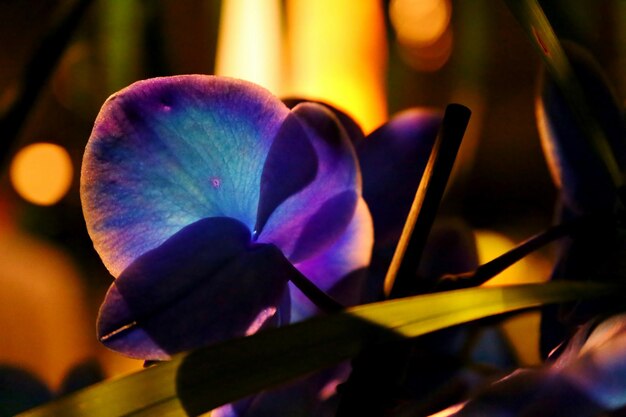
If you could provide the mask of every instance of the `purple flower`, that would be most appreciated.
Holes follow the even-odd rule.
[[[301,272],[327,291],[349,272],[368,264],[372,241],[370,216],[361,198],[361,178],[355,152],[343,128],[331,112],[321,105],[304,103],[291,110],[264,89],[247,82],[225,78],[193,75],[139,81],[109,98],[99,114],[85,152],[81,178],[81,194],[86,223],[94,245],[110,272],[117,278],[109,290],[99,313],[98,336],[109,347],[136,358],[163,359],[174,353],[222,340],[252,333],[265,326],[289,322],[290,304],[288,281]]]
[[[363,196],[372,214],[376,239],[375,243],[374,256],[381,258],[382,263],[387,263],[386,254],[395,247],[435,140],[441,120],[441,113],[432,110],[412,109],[401,112],[365,138],[359,126],[347,115],[334,107],[322,103],[336,115],[343,125],[356,149],[363,178]],[[345,363],[336,367],[322,371],[275,389],[262,392],[213,411],[215,417],[262,417],[266,416],[301,417],[307,416],[330,417],[336,415],[338,400],[335,388],[346,380],[350,372],[350,366]],[[384,274],[371,264],[366,271],[361,270],[353,271],[338,285],[331,289],[331,294],[345,298],[355,294],[355,281],[360,282],[364,272],[368,278],[369,287],[361,302],[374,300],[376,295],[381,294]],[[310,312],[314,307],[292,291],[293,298],[301,308],[308,308]],[[286,102],[293,107],[304,100],[293,99]],[[310,268],[311,276],[315,281],[316,268]]]
[[[578,331],[561,356],[552,364],[539,369],[528,369],[518,370],[505,378],[485,388],[466,404],[454,417],[492,416],[496,417],[535,416],[553,417],[568,415],[580,417],[606,415],[611,411],[620,410],[626,407],[626,315],[621,314],[612,317],[598,324],[594,322],[587,324]]]
[[[289,281],[300,273],[347,306],[364,301],[362,288],[373,245],[373,224],[378,227],[377,236],[388,245],[395,245],[432,147],[441,118],[437,112],[415,110],[404,112],[366,138],[356,123],[341,111],[320,103],[292,102],[292,109],[258,86],[239,80],[197,75],[153,79],[139,82],[112,96],[103,106],[86,149],[81,178],[81,194],[87,226],[95,247],[110,272],[117,278],[107,293],[98,321],[98,336],[108,347],[139,359],[165,359],[174,353],[234,337],[248,335],[264,327],[285,324],[319,313],[316,307]],[[281,416],[315,411],[316,415],[332,415],[334,387],[347,376],[347,366],[343,365],[278,391],[269,391],[221,408],[220,415],[261,415],[281,403]],[[361,181],[366,190],[361,197]]]

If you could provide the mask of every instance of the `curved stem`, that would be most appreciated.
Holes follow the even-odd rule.
[[[480,266],[474,271],[451,275],[445,275],[440,278],[435,287],[436,291],[441,291],[471,287],[480,285],[492,278],[536,250],[560,238],[573,235],[593,225],[597,225],[602,220],[597,217],[587,216],[583,216],[570,221],[553,226],[521,243],[511,250]]]
[[[321,310],[327,313],[333,313],[341,311],[345,309],[345,307],[328,294],[319,288],[305,276],[298,271],[293,266],[295,274],[290,281],[312,302]]]

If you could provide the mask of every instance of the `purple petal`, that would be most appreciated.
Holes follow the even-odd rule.
[[[290,114],[285,120],[271,147],[263,169],[257,221],[255,232],[260,234],[268,218],[274,210],[290,196],[297,193],[314,180],[318,169],[318,158],[315,150],[309,141],[302,125],[295,114]]]
[[[252,230],[255,224],[262,168],[273,140],[289,111],[279,100],[262,88],[243,81],[199,75],[189,75],[154,79],[138,82],[110,97],[104,105],[97,119],[85,153],[81,176],[81,194],[86,223],[95,246],[108,269],[116,276],[141,254],[156,247],[185,226],[206,217],[225,216],[235,218]]]
[[[318,166],[315,180],[301,191],[287,199],[275,209],[268,219],[258,238],[259,242],[272,243],[279,247],[292,262],[298,262],[314,255],[336,240],[342,234],[352,218],[360,192],[360,176],[353,148],[341,126],[329,110],[320,105],[309,103],[296,106],[293,113],[301,123],[317,155]],[[289,172],[282,171],[271,174],[274,179],[290,175]]]
[[[626,314],[621,314],[604,321],[594,329],[576,355],[571,351],[558,361],[557,365],[568,378],[573,383],[606,409],[613,410],[626,406],[626,332]],[[586,337],[586,329],[582,329],[583,337]],[[575,339],[574,348],[577,344]]]
[[[575,416],[580,417],[600,416],[601,408],[587,397],[580,389],[570,383],[561,374],[539,370],[522,370],[517,371],[505,378],[487,387],[468,403],[457,413],[453,414],[454,417],[481,417],[485,416],[502,417],[524,417],[528,416],[547,417]]]
[[[537,102],[537,121],[543,148],[550,167],[554,182],[562,189],[564,199],[568,207],[578,213],[612,209],[616,195],[612,181],[602,162],[595,152],[554,82],[544,74],[541,90],[541,94]],[[589,108],[609,142],[609,146],[622,173],[626,168],[626,126],[621,109],[605,76],[599,66],[585,50],[572,44],[565,44],[565,48],[575,73],[581,83],[584,95]]]
[[[101,308],[98,323],[98,335],[101,341],[110,348],[130,356],[145,359],[167,359],[171,354],[227,339],[252,333],[273,320],[288,320],[287,311],[278,311],[286,292],[286,284],[294,268],[273,245],[249,245],[250,236],[246,227],[236,220],[228,218],[207,218],[184,228],[158,247],[141,256],[128,267],[112,285]]]
[[[560,416],[564,415],[589,416],[610,415],[609,411],[622,410],[626,405],[626,337],[626,314],[621,314],[612,317],[598,324],[594,321],[580,328],[556,362],[539,370],[519,370],[492,385],[485,388],[458,413],[453,416],[464,417],[488,415],[501,416]]]
[[[264,391],[251,397],[221,407],[212,411],[211,416],[216,417],[312,417],[335,417],[339,398],[336,394],[336,386],[348,379],[350,368],[346,362],[332,368],[321,371],[275,389]]]
[[[337,241],[320,253],[300,263],[296,263],[295,267],[320,288],[329,293],[343,305],[354,305],[362,302],[363,281],[365,277],[360,272],[369,265],[373,243],[373,225],[367,206],[362,198],[358,202],[353,218],[343,234]],[[292,321],[297,321],[319,313],[318,309],[290,282],[290,291],[292,298]]]
[[[399,114],[389,122],[373,132],[356,147],[363,178],[363,195],[370,209],[374,221],[375,239],[377,247],[395,243],[401,232],[435,140],[441,120],[441,113],[412,108]]]
[[[307,99],[293,97],[281,100],[291,109],[302,103],[312,102],[315,103],[320,104],[330,109],[341,124],[345,130],[352,143],[356,144],[360,142],[364,139],[364,135],[363,131],[356,121],[345,112],[342,110],[328,103],[315,100],[305,100]]]

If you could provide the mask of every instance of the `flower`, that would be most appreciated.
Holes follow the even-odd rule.
[[[589,323],[581,328],[570,342],[565,351],[554,363],[539,369],[526,369],[518,370],[482,390],[456,413],[451,415],[455,417],[490,416],[552,416],[575,415],[580,417],[606,415],[607,412],[619,410],[626,406],[626,333],[626,314],[620,314],[599,322]]]
[[[99,338],[109,347],[133,357],[145,359],[167,359],[171,354],[221,340],[252,333],[265,326],[289,322],[288,280],[295,274],[314,275],[315,284],[328,290],[350,271],[368,265],[372,236],[369,213],[361,198],[361,178],[355,154],[345,132],[331,112],[321,105],[306,102],[290,111],[282,102],[260,87],[244,81],[200,75],[189,75],[140,81],[109,97],[97,118],[85,152],[81,175],[81,198],[88,231],[106,267],[116,277],[101,308],[98,323]]]
[[[329,294],[342,299],[354,298],[359,303],[377,300],[382,293],[384,275],[380,269],[389,265],[387,256],[394,249],[401,232],[434,143],[441,120],[441,112],[419,108],[408,109],[397,114],[386,123],[367,136],[350,116],[327,103],[319,102],[333,113],[342,124],[356,150],[363,179],[363,197],[372,215],[376,239],[373,254],[381,262],[351,272],[334,287],[329,289]],[[343,363],[337,366],[318,372],[272,390],[264,391],[212,411],[214,417],[258,417],[265,416],[302,417],[306,416],[329,417],[336,415],[339,398],[336,394],[336,388],[348,378],[350,371],[349,363]],[[303,310],[309,314],[313,314],[314,307],[296,290],[291,292],[293,301],[298,305],[297,314]],[[320,272],[333,264],[320,264],[318,268],[309,268],[309,278],[316,282]],[[290,108],[306,102],[302,99],[294,98],[285,101]],[[367,288],[363,295],[359,289],[363,278],[367,278]]]
[[[333,112],[346,130],[355,148],[363,181],[363,197],[371,214],[374,227],[374,246],[371,261],[365,272],[367,277],[365,292],[359,302],[380,301],[383,296],[383,282],[405,222],[434,144],[442,119],[442,111],[417,107],[404,110],[396,114],[388,121],[365,137],[359,125],[348,115],[335,107],[323,102],[318,102]],[[299,97],[284,100],[290,108],[307,101]],[[344,293],[354,289],[349,286],[340,290]]]
[[[167,359],[171,354],[229,338],[251,334],[264,327],[289,323],[319,313],[316,307],[289,281],[299,273],[348,306],[365,301],[362,289],[373,246],[372,212],[378,235],[387,247],[396,243],[432,147],[441,118],[441,113],[414,109],[402,113],[367,137],[350,117],[332,106],[298,100],[288,102],[290,109],[264,89],[242,80],[195,75],[160,78],[138,82],[110,97],[99,114],[85,153],[81,178],[81,194],[87,226],[95,247],[115,279],[99,312],[98,337],[110,348],[141,359]],[[282,413],[309,413],[314,403],[316,415],[334,415],[334,387],[346,378],[348,367],[344,364],[277,391],[268,391],[218,409],[216,415],[260,415],[278,405]],[[361,174],[366,191],[361,197]],[[289,398],[289,412],[285,407],[285,398]],[[374,285],[382,289],[382,280]]]

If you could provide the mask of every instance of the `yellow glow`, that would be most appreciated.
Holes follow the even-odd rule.
[[[514,317],[505,321],[501,326],[504,333],[511,342],[517,356],[523,365],[535,365],[541,363],[538,349],[539,343],[539,334],[540,316],[539,312],[529,312]],[[550,270],[549,263],[538,255],[530,255],[512,266],[483,285],[490,286],[544,282],[549,278]],[[476,240],[480,264],[485,263],[515,247],[514,242],[504,235],[490,231],[476,231]]]
[[[37,143],[25,147],[19,151],[12,161],[10,169],[10,176],[13,186],[19,195],[29,202],[40,205],[52,205],[59,201],[68,191],[72,181],[73,170],[70,157],[65,149],[57,145],[46,143]]]
[[[451,11],[449,0],[392,0],[389,7],[390,19],[395,30],[399,41],[404,44],[413,45],[420,45],[424,46],[432,43],[442,36],[449,24]]]
[[[491,286],[526,283],[542,282],[546,281],[547,277],[541,273],[541,267],[537,268],[538,260],[528,257],[518,262],[484,284],[484,286]],[[479,259],[480,264],[485,263],[515,247],[515,243],[506,236],[496,232],[495,231],[476,231],[476,236]]]
[[[248,80],[263,86],[276,94],[282,94],[283,67],[281,47],[280,16],[279,0],[223,0],[222,7],[216,61],[216,74]]]
[[[287,90],[290,95],[325,101],[342,109],[356,119],[367,134],[386,120],[385,80],[386,60],[386,44],[383,11],[380,2],[376,0],[293,0],[288,3],[288,25],[290,32],[291,85]]]

